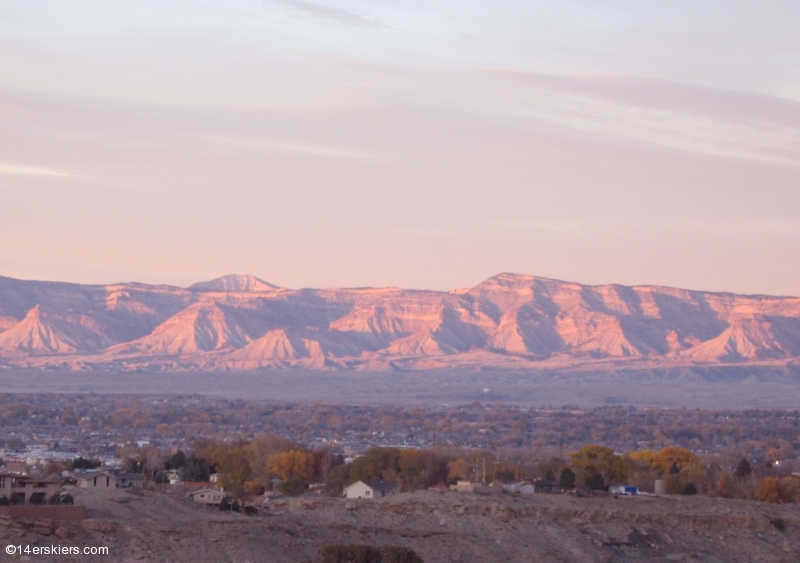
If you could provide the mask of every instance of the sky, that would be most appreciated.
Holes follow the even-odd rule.
[[[0,276],[102,284],[129,281],[186,285],[230,273],[251,274],[284,287],[394,286],[445,290],[472,286],[503,271],[588,283],[656,284],[708,290],[800,296],[800,14],[796,0],[548,1],[341,0],[139,0],[0,0]]]

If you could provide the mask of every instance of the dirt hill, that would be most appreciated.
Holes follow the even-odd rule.
[[[800,558],[800,505],[778,506],[752,502],[692,497],[576,498],[567,495],[489,496],[448,492],[418,492],[375,501],[351,501],[335,498],[299,498],[274,501],[257,516],[250,517],[197,506],[179,495],[154,492],[145,493],[78,491],[76,501],[89,507],[90,520],[66,525],[59,532],[65,541],[52,534],[61,526],[0,521],[0,536],[4,544],[48,545],[59,543],[80,546],[107,545],[111,553],[103,561],[212,562],[297,562],[314,557],[321,546],[334,543],[395,544],[415,549],[427,563],[464,562],[606,563],[688,561],[716,563],[797,562]],[[35,560],[41,562],[64,560],[40,555]]]

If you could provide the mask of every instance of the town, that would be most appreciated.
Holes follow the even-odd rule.
[[[144,488],[181,491],[198,503],[241,511],[284,496],[327,495],[373,499],[423,489],[490,494],[560,493],[564,491],[699,494],[780,501],[797,498],[800,413],[785,411],[721,411],[648,409],[614,406],[596,409],[560,408],[526,408],[494,404],[390,406],[269,403],[196,396],[178,397],[28,394],[0,395],[1,457],[0,504],[65,504],[72,501],[71,489]]]

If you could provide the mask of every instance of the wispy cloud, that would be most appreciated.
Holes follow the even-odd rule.
[[[324,157],[355,159],[374,158],[375,154],[339,146],[333,146],[295,142],[279,141],[254,137],[242,137],[219,135],[204,135],[200,138],[213,142],[217,142],[244,148],[259,150],[298,153]]]
[[[3,163],[0,163],[0,174],[5,174],[29,176],[71,177],[76,177],[77,175],[68,172],[47,168],[32,166]]]
[[[376,25],[374,22],[359,14],[343,8],[322,5],[315,3],[302,0],[271,0],[276,3],[285,6],[312,18],[331,21],[344,24],[366,26]]]
[[[611,76],[552,76],[530,73],[492,72],[505,83],[500,97],[508,102],[503,111],[591,134],[631,139],[694,152],[787,164],[800,165],[800,103],[764,95],[711,89],[633,77]]]

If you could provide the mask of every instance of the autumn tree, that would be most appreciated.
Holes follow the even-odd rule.
[[[370,449],[362,456],[353,461],[350,473],[350,478],[352,482],[367,480],[392,480],[396,478],[399,472],[400,451],[395,448],[388,448],[376,447]]]
[[[314,455],[310,453],[297,450],[289,450],[289,451],[278,453],[271,456],[267,461],[267,466],[270,472],[284,480],[288,480],[296,476],[306,484],[310,481],[314,472]]]
[[[465,460],[460,458],[459,459],[452,461],[447,464],[447,482],[454,483],[459,480],[467,480],[471,472],[470,464]]]
[[[571,465],[579,471],[585,484],[590,485],[589,480],[592,480],[591,485],[596,486],[599,482],[595,475],[599,475],[606,485],[614,481],[622,481],[626,478],[628,469],[622,457],[614,454],[614,449],[598,445],[586,445],[570,456]]]
[[[444,481],[447,476],[447,465],[445,460],[431,450],[416,450],[410,449],[400,452],[398,465],[399,471],[398,476],[402,490],[406,491],[422,489]]]
[[[218,448],[211,457],[217,469],[220,474],[219,483],[228,495],[234,498],[243,498],[245,495],[245,485],[250,479],[252,472],[248,459],[248,451],[243,447],[230,447],[226,448]]]

